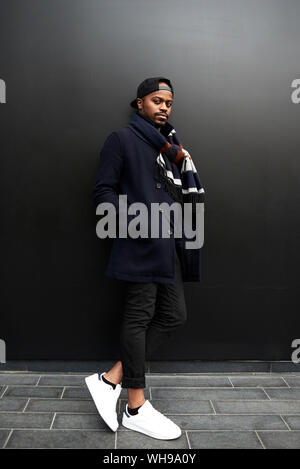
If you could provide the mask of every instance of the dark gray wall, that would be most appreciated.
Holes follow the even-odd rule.
[[[194,159],[206,191],[205,244],[203,248],[202,284],[185,284],[189,321],[180,332],[154,355],[153,359],[290,359],[292,339],[299,337],[299,128],[300,106],[291,101],[291,82],[300,76],[300,3],[296,0],[167,1],[153,0],[48,0],[9,1],[0,2],[0,76],[7,84],[6,104],[0,104],[1,134],[1,320],[0,337],[6,341],[7,359],[118,359],[118,326],[122,313],[122,292],[116,281],[105,276],[111,240],[98,240],[95,231],[97,219],[91,197],[100,149],[108,133],[125,125],[132,112],[128,102],[135,97],[136,86],[147,76],[165,75],[171,78],[175,87],[175,103],[171,121]]]

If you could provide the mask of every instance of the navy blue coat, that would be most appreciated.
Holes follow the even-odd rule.
[[[110,202],[115,206],[117,214],[119,213],[119,194],[126,194],[128,205],[134,202],[142,202],[147,206],[150,214],[150,202],[160,203],[165,202],[169,204],[175,203],[172,197],[163,189],[161,184],[155,179],[154,174],[155,161],[157,157],[157,150],[142,137],[127,126],[121,129],[111,132],[106,139],[100,153],[99,163],[95,182],[92,193],[96,208],[100,202]],[[150,233],[148,238],[114,238],[109,261],[105,274],[116,279],[139,282],[175,283],[175,250],[176,249],[181,263],[184,282],[201,280],[201,249],[185,249],[184,244],[185,237],[175,239],[171,216],[170,223],[171,229],[169,238],[151,238]],[[128,217],[128,222],[135,217],[135,214]],[[151,222],[149,218],[149,233]]]

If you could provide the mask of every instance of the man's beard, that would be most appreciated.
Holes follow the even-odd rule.
[[[153,122],[155,127],[158,128],[164,127],[165,123],[165,122],[158,123],[154,122]]]
[[[152,123],[155,127],[155,128],[159,128],[164,126],[165,122],[159,123],[153,122],[155,121],[149,118],[150,117],[144,116],[142,115],[138,109],[138,113],[147,120]]]

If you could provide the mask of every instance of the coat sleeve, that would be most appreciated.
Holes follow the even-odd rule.
[[[100,156],[98,166],[95,183],[92,191],[92,195],[96,209],[98,204],[104,202],[110,202],[116,207],[117,218],[119,214],[119,183],[121,176],[123,165],[123,161],[121,144],[117,134],[114,130],[106,139],[100,152]]]

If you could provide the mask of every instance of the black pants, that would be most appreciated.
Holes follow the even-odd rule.
[[[153,351],[155,350],[181,326],[186,323],[187,313],[182,279],[181,264],[176,252],[176,277],[175,284],[147,283],[125,282],[126,287],[125,292],[125,303],[120,334],[120,349],[123,372],[122,385],[123,388],[145,388],[145,376],[146,366],[145,361],[149,359]]]

